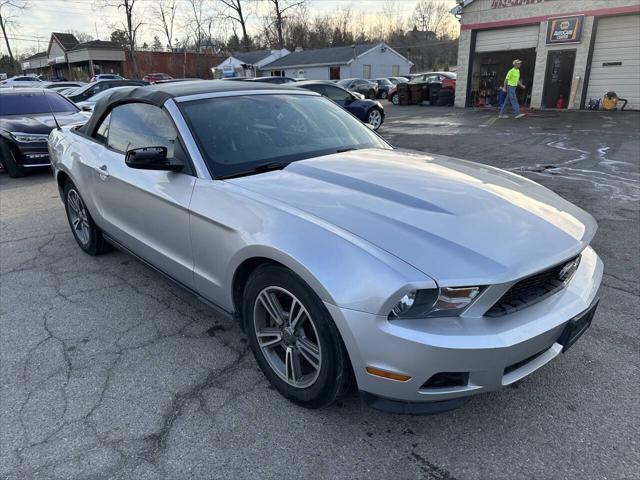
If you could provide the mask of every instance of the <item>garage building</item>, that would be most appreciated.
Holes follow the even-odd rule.
[[[585,108],[589,101],[602,98],[606,92],[613,91],[620,97],[628,100],[627,109],[640,109],[640,2],[636,0],[489,0],[459,0],[459,5],[451,11],[461,20],[461,33],[459,41],[457,90],[455,104],[460,107],[479,107],[496,105],[499,88],[514,59],[522,59],[521,80],[526,89],[519,89],[519,99],[522,104],[537,108]]]

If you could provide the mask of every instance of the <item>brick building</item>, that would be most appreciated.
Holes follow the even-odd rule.
[[[212,72],[211,68],[221,62],[224,58],[211,53],[176,52],[137,51],[135,53],[140,78],[147,74],[160,72],[168,74],[175,78],[191,78],[212,79]],[[130,51],[125,51],[126,59],[124,71],[125,78],[136,78]]]
[[[461,20],[461,32],[459,41],[457,90],[455,104],[460,107],[496,105],[497,90],[515,58],[522,59],[521,78],[527,88],[519,93],[521,102],[535,108],[584,108],[590,99],[600,98],[609,90],[630,101],[627,108],[640,109],[640,3],[636,0],[485,0],[459,0],[459,5],[452,10]]]

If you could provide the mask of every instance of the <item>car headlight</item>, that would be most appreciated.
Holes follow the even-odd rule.
[[[11,132],[11,136],[19,143],[37,143],[46,142],[48,138],[49,134],[36,134],[17,132]]]
[[[458,316],[468,307],[481,291],[482,287],[446,287],[444,288],[439,288],[419,290],[413,290],[404,295],[394,306],[388,316],[389,319],[410,319],[431,317],[454,316]]]

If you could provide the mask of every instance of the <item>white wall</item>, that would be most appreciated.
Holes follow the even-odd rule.
[[[364,65],[371,65],[371,74],[369,78],[388,77],[393,75],[393,65],[398,65],[399,69],[399,75],[409,74],[412,63],[410,61],[388,48],[383,53],[379,47],[376,48],[368,53],[362,55],[350,63],[345,65],[340,65],[340,78],[364,78]],[[285,76],[295,78],[303,78],[311,80],[329,80],[330,66],[317,66],[313,67],[304,67],[292,69],[285,69]],[[265,74],[270,74],[265,71]]]
[[[285,76],[293,78],[303,78],[311,80],[329,80],[329,66],[320,66],[316,67],[304,67],[293,69],[285,69]],[[348,78],[344,76],[343,77],[342,73],[344,66],[341,66],[341,78]]]
[[[388,77],[393,75],[393,65],[399,65],[399,76],[410,73],[411,62],[386,46],[383,53],[381,46],[376,46],[373,50],[358,57],[351,65],[350,77],[364,78],[364,65],[371,65],[371,71],[370,78]]]

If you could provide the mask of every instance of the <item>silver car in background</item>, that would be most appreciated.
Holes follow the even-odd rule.
[[[604,265],[589,245],[597,228],[593,217],[535,182],[495,168],[441,156],[397,151],[333,102],[304,89],[247,82],[197,81],[120,89],[100,100],[85,127],[54,130],[50,137],[50,150],[55,176],[75,239],[84,251],[95,256],[113,245],[132,254],[226,314],[239,319],[262,372],[286,398],[311,409],[329,404],[355,384],[369,405],[402,413],[431,413],[460,406],[469,396],[507,386],[530,374],[570,347],[588,327],[594,314]]]

